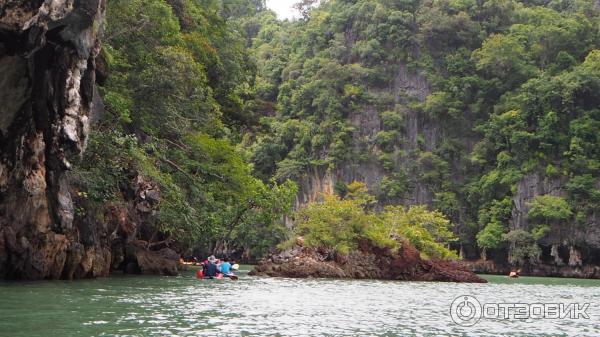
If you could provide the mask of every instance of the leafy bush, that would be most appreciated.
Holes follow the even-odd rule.
[[[441,213],[437,211],[428,211],[426,206],[412,206],[406,212],[403,206],[388,206],[381,215],[385,223],[392,228],[394,232],[406,239],[418,249],[424,258],[432,258],[453,259],[457,258],[456,253],[448,249],[445,245],[457,239],[451,231],[452,226],[449,220]]]
[[[299,211],[295,217],[297,221],[295,233],[304,237],[306,246],[332,249],[341,254],[347,254],[352,250],[357,249],[360,240],[368,240],[372,245],[382,248],[397,249],[401,243],[396,238],[404,238],[420,250],[424,258],[456,258],[456,254],[443,246],[456,239],[450,229],[452,224],[438,211],[430,212],[423,206],[412,206],[406,212],[402,206],[387,207],[382,213],[373,212],[368,206],[374,200],[366,192],[365,184],[355,182],[349,185],[349,192],[345,199],[330,195],[325,196],[324,201],[310,204],[304,209]]]
[[[532,203],[528,214],[533,220],[540,221],[547,221],[551,222],[568,220],[573,214],[570,206],[564,198],[551,195],[542,195],[536,197]]]
[[[298,222],[295,229],[296,233],[304,237],[306,246],[329,248],[334,250],[341,254],[347,254],[352,250],[356,249],[359,239],[383,239],[375,235],[367,236],[368,228],[373,227],[380,228],[380,220],[375,216],[364,211],[362,201],[357,199],[343,199],[333,196],[325,196],[324,202],[314,203],[297,213],[296,218]],[[371,242],[376,245],[386,247],[390,243],[387,241],[381,241],[377,242]],[[377,229],[372,231],[376,233]]]
[[[502,236],[503,240],[509,243],[509,253],[508,262],[514,265],[521,265],[527,262],[531,264],[537,264],[541,255],[541,249],[537,244],[533,234],[523,230],[512,230]]]
[[[411,189],[411,185],[409,179],[407,175],[404,171],[399,171],[389,175],[384,176],[380,182],[378,199],[385,203],[396,201],[405,195]]]

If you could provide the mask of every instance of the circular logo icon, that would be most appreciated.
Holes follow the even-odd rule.
[[[452,303],[450,310],[450,314],[453,321],[457,324],[463,326],[472,326],[478,323],[482,316],[482,307],[479,301],[475,297],[471,296],[464,295],[456,298]]]

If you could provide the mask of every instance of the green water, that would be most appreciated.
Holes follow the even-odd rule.
[[[191,270],[179,277],[132,276],[116,276],[106,279],[61,282],[0,283],[0,336],[22,337],[103,336],[576,336],[600,336],[600,280],[585,280],[523,277],[515,280],[500,276],[486,276],[490,284],[464,284],[339,280],[299,280],[250,277],[242,273],[240,281],[196,281]],[[449,314],[451,302],[460,295],[471,295],[483,302],[502,302],[534,303],[575,302],[590,303],[590,319],[500,320],[482,320],[473,327],[464,327],[454,323]]]

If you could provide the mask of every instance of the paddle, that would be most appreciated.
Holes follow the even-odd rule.
[[[238,271],[239,269],[239,264],[235,264],[230,268],[234,271]],[[239,277],[233,274],[232,274],[228,276],[230,277],[230,278],[235,281],[239,280]]]

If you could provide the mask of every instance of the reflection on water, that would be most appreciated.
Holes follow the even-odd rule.
[[[303,280],[255,278],[242,275],[241,281],[197,281],[190,272],[176,278],[143,276],[133,277],[116,276],[109,279],[68,282],[0,283],[0,336],[43,336],[47,337],[70,336],[596,336],[600,335],[600,281],[533,278],[510,280],[505,277],[490,276],[491,284],[457,284],[340,280]],[[473,327],[462,327],[453,323],[449,314],[450,304],[458,295],[472,295],[482,302],[541,303],[572,302],[591,303],[589,312],[591,319],[567,320],[491,321],[483,320]]]

